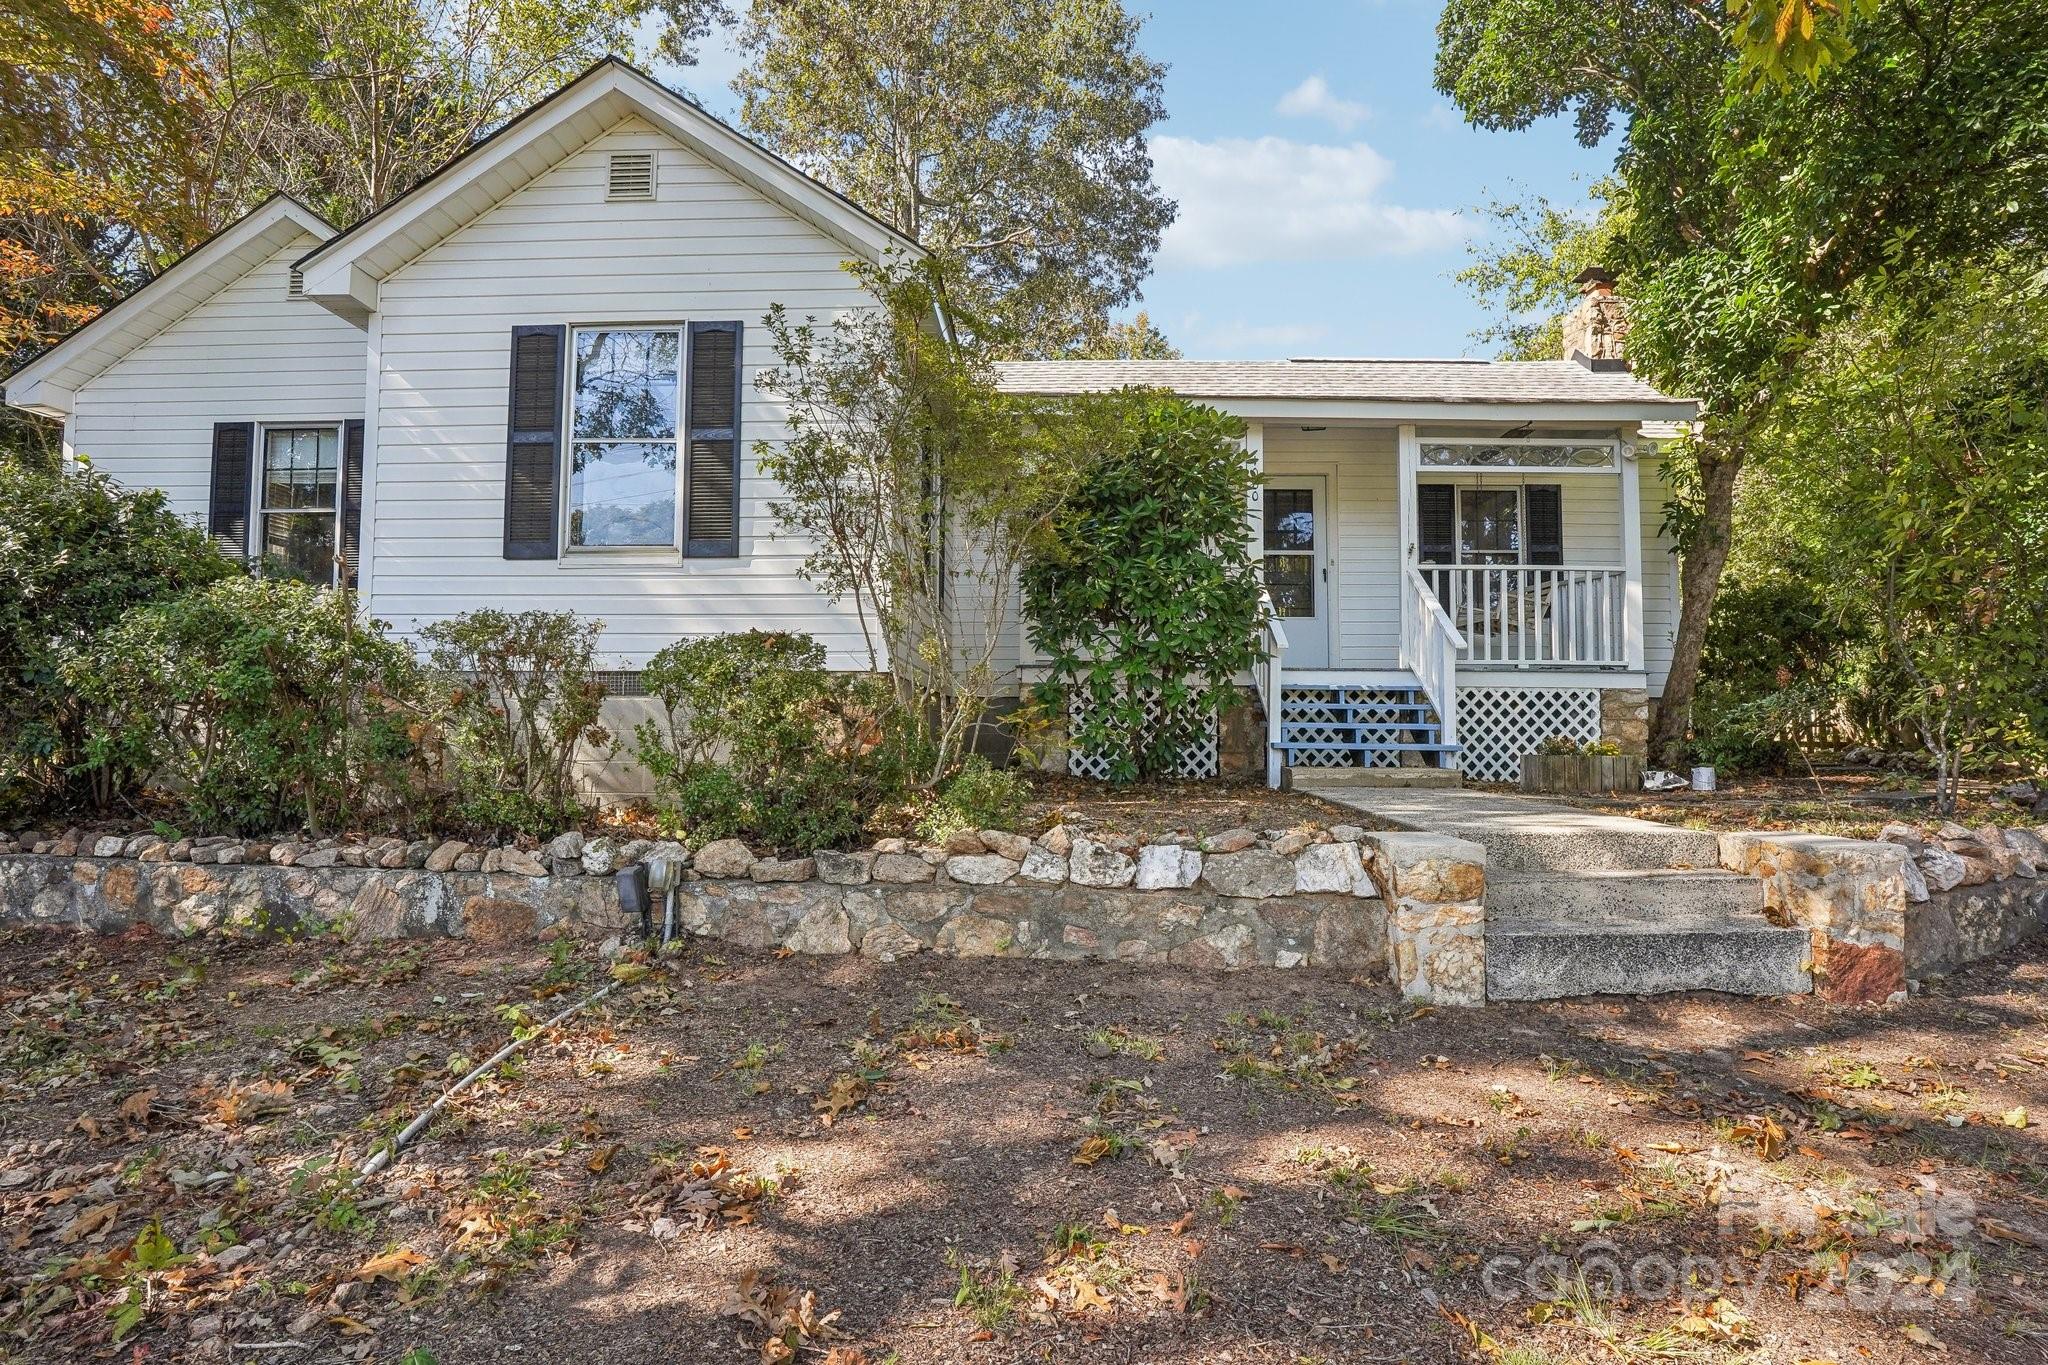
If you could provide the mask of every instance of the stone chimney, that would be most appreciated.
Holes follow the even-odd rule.
[[[1628,329],[1627,305],[1616,293],[1611,272],[1597,266],[1586,268],[1575,279],[1583,297],[1562,322],[1564,357],[1594,371],[1626,371],[1629,367],[1623,346]]]

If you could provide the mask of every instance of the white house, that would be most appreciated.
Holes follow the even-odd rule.
[[[799,577],[805,547],[776,532],[776,486],[757,469],[752,446],[783,431],[781,405],[753,382],[774,360],[762,320],[772,305],[819,316],[870,304],[842,264],[917,250],[890,228],[631,66],[608,59],[345,232],[278,195],[6,380],[6,402],[63,421],[65,451],[127,484],[157,487],[237,554],[273,554],[354,585],[369,611],[405,633],[468,609],[556,607],[602,618],[614,690],[629,696],[647,656],[677,638],[763,626],[813,633],[842,668],[866,663],[855,618]],[[1420,762],[1496,776],[1501,757],[1551,733],[1629,735],[1663,678],[1676,602],[1673,563],[1659,532],[1663,494],[1645,427],[1691,415],[1605,358],[1537,364],[1453,361],[1055,362],[1006,366],[1003,383],[1019,392],[1066,393],[1138,383],[1166,387],[1243,416],[1269,479],[1258,521],[1275,608],[1273,665],[1261,673],[1279,762],[1370,767]],[[1009,661],[1027,678],[1033,663],[1020,635]]]

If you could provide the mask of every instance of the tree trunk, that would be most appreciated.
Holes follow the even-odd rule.
[[[1682,763],[1710,614],[1731,547],[1735,488],[1743,457],[1739,444],[1703,446],[1699,457],[1702,504],[1700,524],[1681,555],[1681,602],[1670,667],[1658,710],[1657,725],[1649,748],[1662,764],[1676,769]]]

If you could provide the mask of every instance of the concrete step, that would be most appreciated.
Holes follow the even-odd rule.
[[[1591,923],[1672,916],[1682,919],[1762,915],[1766,893],[1761,879],[1733,872],[1684,869],[1596,869],[1572,872],[1489,871],[1486,898],[1488,911],[1516,918]]]
[[[1594,826],[1537,819],[1513,824],[1476,824],[1464,828],[1454,819],[1441,826],[1442,830],[1479,843],[1487,850],[1489,873],[1606,871],[1667,869],[1718,869],[1719,842],[1713,833],[1652,825],[1647,822],[1617,821]]]
[[[1812,990],[1809,935],[1802,929],[1774,927],[1758,913],[1715,911],[1610,912],[1597,919],[1495,910],[1490,883],[1486,943],[1488,994],[1490,1000],[1542,1000],[1601,994],[1652,994],[1704,990],[1759,996],[1803,994]]]
[[[1454,768],[1408,767],[1355,767],[1291,766],[1288,770],[1290,787],[1313,794],[1319,788],[1363,789],[1368,788],[1456,788],[1462,785],[1462,774]]]

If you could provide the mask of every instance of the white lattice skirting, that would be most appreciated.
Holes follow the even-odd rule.
[[[1585,744],[1601,737],[1600,691],[1596,688],[1494,687],[1458,688],[1458,738],[1463,747],[1459,765],[1467,777],[1478,781],[1519,782],[1521,756],[1536,751],[1545,739],[1561,735]]]
[[[1145,710],[1145,725],[1153,730],[1170,725],[1180,732],[1179,749],[1173,776],[1185,778],[1212,778],[1220,773],[1220,741],[1217,718],[1213,711],[1199,716],[1162,717],[1162,709],[1155,691],[1142,694]],[[1067,764],[1069,775],[1104,780],[1111,774],[1108,757],[1069,745]],[[1075,692],[1068,697],[1068,734],[1078,734],[1086,721],[1092,700]]]

